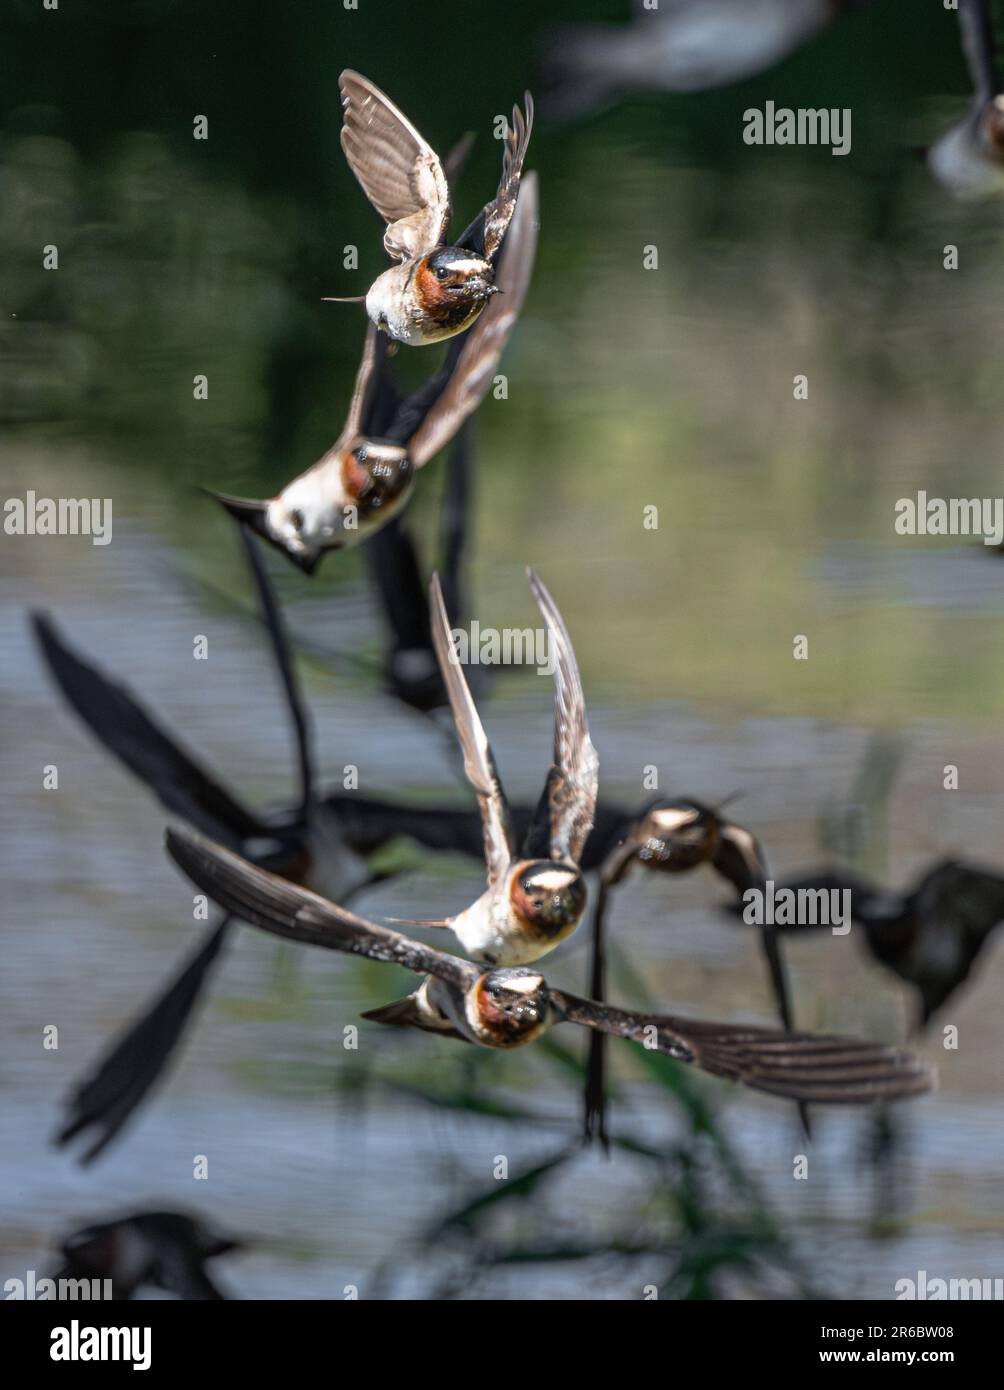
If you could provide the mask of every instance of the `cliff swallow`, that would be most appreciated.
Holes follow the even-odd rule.
[[[590,994],[596,1000],[604,998],[605,978],[604,928],[609,890],[621,882],[633,863],[667,874],[685,873],[707,863],[732,884],[740,898],[747,889],[763,885],[767,876],[763,852],[756,838],[744,828],[724,818],[718,810],[691,799],[654,800],[608,851],[600,869],[600,888],[592,925]],[[606,1145],[604,1086],[604,1046],[601,1034],[591,1037],[585,1094],[585,1133],[587,1138],[597,1137]],[[760,939],[780,1021],[786,1030],[792,1030],[793,1021],[787,977],[773,925],[761,927]]]
[[[545,622],[555,664],[554,755],[546,783],[520,854],[516,849],[509,808],[486,735],[450,637],[449,621],[438,576],[434,576],[430,588],[434,643],[463,753],[465,772],[475,792],[483,821],[488,887],[469,908],[450,918],[421,924],[448,927],[473,958],[493,966],[522,964],[542,957],[574,931],[586,906],[586,886],[579,862],[592,822],[597,797],[598,761],[589,736],[581,682],[569,635],[553,599],[535,574],[529,570],[530,585]]]
[[[397,264],[374,280],[364,299],[371,322],[396,340],[415,347],[441,341],[467,329],[484,310],[490,298],[506,288],[495,278],[495,265],[520,196],[520,179],[533,121],[533,99],[525,93],[526,117],[516,108],[504,142],[502,174],[496,194],[455,244],[446,241],[451,215],[450,189],[438,155],[386,95],[360,74],[346,69],[339,78],[344,114],[341,143],[351,168],[372,205],[387,223],[383,246]]]
[[[212,1230],[205,1221],[178,1212],[139,1212],[81,1229],[65,1239],[60,1248],[65,1263],[53,1278],[111,1280],[114,1300],[129,1300],[142,1287],[158,1288],[186,1300],[222,1300],[226,1297],[212,1281],[205,1269],[207,1261],[240,1248],[241,1242]]]
[[[552,115],[567,117],[594,110],[630,90],[702,91],[742,81],[777,64],[863,0],[663,0],[657,8],[636,3],[636,19],[627,26],[587,24],[559,28],[549,48],[547,67],[551,86],[546,103]]]
[[[949,859],[932,866],[905,893],[881,888],[850,872],[822,870],[782,885],[792,890],[849,890],[852,919],[863,927],[871,955],[916,990],[919,996],[918,1028],[923,1028],[967,978],[995,928],[1004,920],[1004,875],[968,863]],[[781,925],[778,930],[792,933],[813,931],[811,926]]]
[[[963,48],[972,78],[974,93],[967,117],[943,136],[928,152],[928,163],[933,173],[957,198],[969,200],[986,198],[1004,193],[1004,83],[998,55],[989,0],[958,0]]]
[[[262,869],[192,831],[181,829],[167,831],[168,853],[192,882],[232,913],[278,936],[394,964],[426,978],[415,994],[365,1015],[380,1021],[441,1033],[486,1047],[507,1049],[531,1043],[554,1024],[569,1022],[625,1038],[753,1088],[792,1099],[830,1103],[871,1103],[920,1094],[932,1088],[934,1074],[909,1053],[862,1041],[632,1012],[582,999],[549,987],[537,970],[526,966],[485,969],[479,964],[447,954],[356,915]]]
[[[345,900],[388,875],[372,871],[365,858],[400,834],[433,849],[451,846],[481,858],[481,826],[477,813],[394,803],[345,792],[321,798],[317,793],[308,715],[297,681],[284,623],[255,542],[242,531],[241,535],[294,730],[300,786],[298,804],[270,815],[251,811],[206,770],[139,703],[126,687],[113,681],[71,649],[48,617],[33,616],[35,635],[48,668],[68,703],[99,741],[174,815],[290,877],[303,878]],[[226,915],[216,922],[168,985],[124,1030],[67,1100],[67,1114],[57,1141],[64,1145],[86,1131],[94,1132],[81,1160],[91,1162],[116,1137],[167,1068],[229,938],[232,922]]]
[[[538,202],[536,176],[527,174],[498,269],[498,286],[504,291],[464,336],[452,343],[442,368],[388,414],[379,390],[388,340],[370,324],[347,420],[337,441],[324,456],[269,500],[252,500],[214,494],[232,515],[278,549],[310,575],[325,553],[362,542],[401,511],[411,494],[417,472],[439,452],[477,408],[491,384],[499,360],[520,313],[531,276],[536,251]]]

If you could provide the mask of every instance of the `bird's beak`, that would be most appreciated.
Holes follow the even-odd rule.
[[[498,294],[504,294],[504,292],[497,284],[490,284],[486,286],[486,294],[490,296]]]
[[[322,552],[315,554],[300,554],[290,549],[270,533],[266,525],[267,500],[247,499],[203,489],[211,497],[217,502],[240,524],[246,526],[258,536],[282,554],[308,576],[312,576],[320,561]]]
[[[265,525],[266,501],[257,499],[247,499],[203,489],[211,497],[223,507],[235,520],[249,528],[264,539],[271,540]]]
[[[273,542],[286,556],[295,565],[308,577],[313,575],[320,561],[323,551],[315,554],[297,553],[289,549],[277,542]]]

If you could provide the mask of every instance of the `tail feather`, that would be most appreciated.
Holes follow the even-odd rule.
[[[414,995],[409,995],[403,998],[371,1010],[362,1013],[361,1017],[368,1020],[394,1026],[417,1026],[418,1012],[416,1006]]]

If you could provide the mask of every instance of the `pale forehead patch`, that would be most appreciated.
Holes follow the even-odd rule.
[[[402,460],[408,456],[405,447],[395,444],[371,439],[365,442],[358,451],[363,458],[382,458],[397,461]]]
[[[484,272],[485,262],[479,258],[451,258],[443,263],[450,271],[477,274]]]
[[[652,818],[660,828],[670,832],[698,820],[698,812],[692,810],[672,809],[654,811]]]
[[[522,976],[515,976],[506,980],[506,988],[521,994],[532,994],[541,988],[544,983],[543,976],[533,974]]]
[[[530,881],[535,888],[541,888],[545,891],[556,891],[566,887],[577,875],[566,869],[557,868],[547,869],[533,873],[530,877]]]

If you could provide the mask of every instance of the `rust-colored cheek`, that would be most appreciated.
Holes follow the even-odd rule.
[[[702,827],[692,825],[662,834],[657,826],[650,827],[649,833],[639,837],[642,842],[637,856],[640,862],[649,867],[672,873],[685,871],[710,860],[717,851],[720,837],[717,824],[709,823]]]
[[[342,479],[345,492],[354,502],[360,501],[370,486],[369,474],[367,469],[354,452],[349,452],[344,457],[342,467]]]
[[[991,103],[984,113],[983,122],[983,131],[995,157],[1000,160],[1004,160],[1004,107],[998,104],[999,99]]]
[[[429,268],[427,262],[423,262],[416,272],[414,282],[416,293],[425,311],[433,314],[438,309],[442,309],[448,302],[450,298],[447,292],[448,282],[441,282]]]
[[[396,500],[407,491],[413,481],[414,471],[411,461],[406,457],[385,459],[375,455],[359,457],[357,451],[344,455],[341,472],[343,487],[346,497],[359,508],[360,512],[367,515]]]

